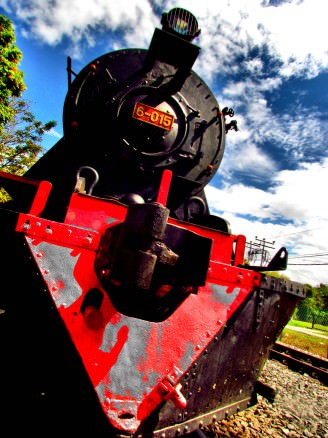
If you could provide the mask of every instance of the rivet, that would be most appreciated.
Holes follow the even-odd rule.
[[[89,235],[85,237],[85,239],[90,245],[92,243],[92,239],[90,235]]]

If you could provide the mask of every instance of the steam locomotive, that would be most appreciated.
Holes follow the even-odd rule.
[[[6,280],[0,289],[1,358],[0,427],[13,433],[91,433],[95,436],[118,437],[173,437],[195,433],[212,422],[255,404],[257,394],[271,392],[257,381],[270,350],[304,293],[303,284],[270,276],[265,272],[286,269],[288,256],[287,248],[281,248],[266,267],[244,265],[246,236],[233,234],[227,221],[210,213],[204,189],[217,171],[222,160],[227,132],[238,127],[231,108],[221,108],[211,90],[192,69],[201,49],[192,42],[200,33],[196,18],[187,10],[175,8],[161,16],[162,29],[156,28],[148,49],[123,49],[96,58],[76,74],[68,57],[68,90],[63,109],[63,137],[22,176],[0,172],[0,183],[11,197],[0,209],[1,224],[2,278]]]

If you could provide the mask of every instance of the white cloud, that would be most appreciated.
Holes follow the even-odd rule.
[[[213,214],[218,214],[230,222],[233,234],[244,234],[248,241],[254,240],[256,235],[269,241],[275,241],[275,247],[286,246],[290,253],[290,257],[307,254],[314,254],[328,252],[328,203],[324,201],[323,190],[328,184],[328,158],[321,164],[305,164],[301,169],[292,171],[283,171],[276,174],[273,181],[278,185],[273,185],[270,191],[265,191],[241,185],[227,185],[221,189],[210,185],[206,189],[209,204]],[[286,274],[290,273],[290,278],[298,281],[310,283],[314,286],[320,283],[328,283],[328,274],[327,269],[324,265],[304,266],[294,266],[290,265]],[[311,259],[310,263],[322,263],[323,259],[319,256]],[[306,263],[305,259],[291,259],[289,263]],[[279,218],[280,224],[276,223]]]
[[[272,207],[278,211],[282,212],[286,218],[290,219],[295,218],[296,221],[302,224],[305,222],[314,221],[318,218],[328,218],[328,204],[322,200],[322,191],[328,184],[328,159],[325,159],[324,164],[316,163],[310,164],[306,163],[299,169],[294,171],[286,170],[280,172],[274,177],[274,181],[280,184],[272,190],[276,197],[276,203],[273,199]]]
[[[279,7],[271,7],[258,10],[258,20],[262,22],[264,27],[270,34],[270,41],[271,49],[275,51],[284,62],[282,70],[282,75],[289,76],[300,71],[304,74],[305,73],[310,77],[317,74],[318,68],[326,68],[328,65],[328,53],[325,35],[327,35],[327,25],[325,13],[327,6],[325,0],[307,0],[302,2],[296,1],[285,3]]]
[[[248,215],[259,218],[264,218],[267,216],[263,209],[263,206],[269,203],[271,196],[264,191],[253,187],[246,186],[239,184],[232,184],[220,189],[210,185],[206,188],[206,192],[210,206],[212,211],[220,211],[225,214]]]
[[[276,166],[273,160],[262,150],[254,143],[248,141],[246,142],[240,142],[233,147],[227,147],[219,172],[223,176],[229,180],[233,177],[232,173],[239,172],[250,175],[254,179],[262,180],[268,173],[272,174],[276,170]]]
[[[280,74],[285,77],[302,74],[311,77],[315,76],[319,71],[328,67],[328,52],[326,44],[326,38],[322,37],[327,34],[325,14],[320,12],[325,11],[326,6],[325,0],[305,0],[301,2],[294,0],[282,3],[278,6],[264,6],[261,0],[246,1],[212,0],[194,3],[187,0],[178,3],[183,7],[193,11],[199,19],[200,26],[203,30],[200,39],[202,50],[202,56],[197,65],[208,81],[216,73],[232,72],[238,68],[234,60],[239,56],[254,48],[266,48],[268,54],[281,62]],[[251,75],[254,71],[260,73],[262,66],[259,60],[244,64]]]
[[[26,0],[17,0],[14,5],[4,5],[9,10],[14,10],[17,16],[25,25],[22,31],[26,37],[34,38],[45,44],[56,45],[62,42],[64,38],[68,38],[72,47],[72,57],[77,57],[83,50],[83,45],[86,44],[91,47],[97,43],[96,32],[114,32],[121,30],[126,37],[126,43],[133,43],[133,47],[146,47],[152,34],[154,26],[158,24],[158,19],[153,12],[149,1],[143,0],[124,2],[114,2],[106,0],[96,0],[84,2],[79,0],[58,0],[54,1],[30,0],[27,4]]]
[[[328,67],[328,54],[325,35],[327,35],[325,8],[326,4],[325,0],[293,0],[283,3],[276,7],[264,5],[262,0],[219,0],[205,0],[201,2],[193,0],[159,1],[139,0],[117,2],[105,0],[90,0],[86,2],[78,0],[29,0],[15,0],[14,4],[7,1],[1,6],[6,10],[15,12],[17,17],[29,25],[27,32],[47,44],[54,45],[62,41],[64,37],[72,38],[78,46],[82,40],[91,45],[95,44],[94,31],[100,28],[110,31],[123,30],[125,41],[136,47],[146,47],[154,27],[160,24],[154,13],[152,3],[160,7],[163,12],[177,6],[190,10],[198,19],[202,33],[200,39],[204,54],[198,64],[203,73],[207,72],[206,77],[210,77],[214,72],[225,71],[237,66],[230,61],[237,55],[245,54],[249,48],[266,46],[272,56],[277,56],[283,63],[280,74],[287,76],[300,73],[314,76],[320,69]],[[250,72],[262,70],[260,62],[251,61],[247,66]]]
[[[274,163],[275,151],[280,150],[280,154],[289,160],[288,165],[298,165],[302,162],[319,160],[322,154],[326,154],[326,140],[328,133],[328,124],[323,115],[325,108],[309,108],[298,102],[301,91],[296,97],[296,102],[291,100],[286,112],[275,112],[272,108],[272,102],[268,101],[263,92],[269,89],[273,89],[281,84],[282,79],[278,77],[267,78],[263,80],[254,80],[251,76],[245,80],[236,82],[229,81],[218,97],[218,101],[231,104],[236,111],[239,131],[228,134],[226,152],[225,151],[223,173],[226,177],[231,170],[247,168],[252,172],[252,161],[257,161],[263,168],[255,167],[254,172],[265,172],[269,169],[280,169],[283,163]],[[263,146],[266,142],[271,144],[271,151],[263,152]]]

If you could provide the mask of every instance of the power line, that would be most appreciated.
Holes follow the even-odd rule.
[[[328,252],[324,253],[319,253],[307,254],[291,256],[288,258],[305,258],[318,257],[327,256],[328,254]]]
[[[263,266],[263,264],[268,262],[269,260],[269,253],[267,249],[274,249],[274,245],[275,241],[269,242],[267,242],[265,238],[259,240],[257,236],[255,236],[255,238],[256,242],[251,241],[246,243],[246,245],[249,249],[248,254],[248,261],[252,260],[256,261],[258,255],[260,255],[260,266]]]
[[[299,258],[303,259],[315,257],[315,258],[319,257],[326,256],[328,255],[327,251],[326,253],[319,253],[309,254],[294,256],[289,257],[289,259],[294,259]],[[288,263],[289,266],[297,266],[295,265],[302,266],[309,266],[324,265],[328,265],[328,263],[325,262],[321,263]]]
[[[248,254],[248,260],[256,259],[258,254],[260,255],[261,261],[261,266],[265,262],[267,262],[269,257],[267,249],[274,249],[275,241],[267,242],[265,238],[259,239],[255,235],[255,241],[246,242],[246,247],[250,248],[249,249]],[[328,256],[328,252],[321,253],[317,253],[289,256],[288,259],[292,259],[301,258],[303,259],[307,258]],[[288,266],[327,266],[328,262],[326,263],[289,263],[288,261]],[[291,233],[292,234],[297,234],[301,232]],[[305,231],[311,231],[310,229]]]
[[[308,232],[322,228],[324,227],[322,226],[314,228],[295,232],[285,234],[271,237],[273,239],[279,238],[292,235],[299,234],[307,233]]]
[[[309,266],[324,265],[328,265],[328,263],[308,263],[310,264],[304,263],[299,263],[301,264],[293,263],[288,263],[288,266]]]

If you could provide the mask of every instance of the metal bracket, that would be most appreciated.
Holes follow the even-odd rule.
[[[181,392],[182,385],[179,383],[175,385],[174,382],[168,374],[160,383],[159,388],[162,393],[164,400],[170,400],[174,403],[175,407],[182,410],[186,408],[187,404],[187,400],[186,399]]]

